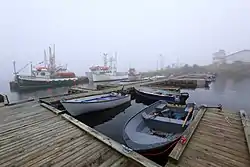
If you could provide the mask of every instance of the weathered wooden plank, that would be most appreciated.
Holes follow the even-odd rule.
[[[27,166],[34,163],[34,164],[39,162],[41,160],[46,161],[51,157],[49,156],[53,156],[53,153],[57,152],[63,149],[64,148],[69,146],[68,143],[69,143],[73,144],[77,139],[82,137],[86,135],[81,133],[75,129],[75,130],[70,132],[66,134],[61,134],[57,136],[56,136],[54,140],[50,140],[50,143],[46,144],[41,144],[37,146],[36,147],[35,149],[33,148],[28,149],[26,153],[20,157],[20,159],[17,163],[18,166],[25,164],[27,164],[23,166]],[[40,166],[42,165],[37,165]]]
[[[92,143],[85,143],[88,144],[82,149],[81,149],[73,154],[72,154],[59,162],[56,163],[56,166],[66,166],[64,165],[70,166],[70,163],[73,163],[73,166],[75,161],[74,160],[82,154],[83,154],[89,150],[93,149],[91,148],[99,147],[100,149],[100,145],[101,146],[99,142],[95,141],[90,142]]]
[[[49,138],[52,139],[49,144],[44,145],[42,141],[38,147],[35,146],[35,148],[31,147],[27,148],[24,148],[23,152],[20,154],[14,155],[10,157],[5,158],[5,162],[7,160],[9,160],[1,165],[8,166],[14,164],[18,166],[22,165],[21,164],[26,162],[29,161],[35,157],[39,156],[46,153],[48,151],[54,150],[53,149],[61,146],[67,143],[72,139],[70,138],[75,138],[70,135],[72,135],[76,137],[80,137],[82,134],[78,132],[80,131],[72,130],[74,131],[70,131],[69,134],[65,133],[61,133],[60,135],[56,135],[52,137]],[[78,136],[75,136],[76,135]]]
[[[217,149],[231,154],[237,157],[237,156],[240,157],[247,159],[249,159],[249,158],[248,154],[245,154],[247,150],[243,150],[235,148],[234,143],[233,145],[233,141],[231,145],[227,146],[224,145],[222,141],[217,141],[219,140],[214,141],[213,139],[213,141],[209,141],[209,139],[207,140],[203,140],[197,136],[198,137],[194,136],[193,135],[192,142],[193,143],[195,144],[197,142],[210,147],[216,150]],[[245,143],[241,144],[244,145],[244,144]]]
[[[44,126],[45,127],[35,127],[29,131],[27,129],[27,132],[24,132],[21,130],[13,137],[5,139],[6,140],[1,140],[0,143],[1,148],[0,149],[2,149],[5,147],[11,148],[11,147],[15,146],[16,143],[20,144],[24,142],[24,143],[28,141],[28,139],[33,138],[31,139],[37,138],[42,139],[46,134],[55,133],[53,130],[57,130],[57,132],[65,130],[64,131],[71,129],[73,129],[73,127],[67,127],[62,125],[64,125],[63,123],[65,122],[61,121],[59,121],[52,124],[54,126],[49,125],[48,127]]]
[[[88,151],[88,153],[86,153],[86,156],[81,156],[74,160],[74,161],[76,165],[76,166],[80,167],[85,166],[91,166],[92,164],[97,162],[98,159],[99,161],[101,157],[106,153],[108,152],[106,151],[113,152],[115,151],[110,149],[112,148],[105,146],[100,147],[100,149],[98,149],[98,152],[96,149],[92,149],[92,151]],[[100,162],[97,164],[99,167]],[[84,159],[84,161],[81,160]]]
[[[40,103],[41,106],[53,112],[58,115],[64,113],[64,111],[59,110],[49,105],[44,103]]]
[[[206,123],[202,121],[200,124],[200,127],[205,130],[206,130],[206,128],[210,130],[212,132],[216,132],[227,135],[238,136],[244,137],[244,134],[239,129],[235,129],[231,128],[228,124],[228,126],[224,126],[224,127],[216,125],[217,124]]]
[[[21,100],[13,102],[12,102],[6,105],[10,106],[18,104],[22,104],[36,100],[34,98],[30,98],[28,99]]]
[[[26,120],[29,117],[31,117],[41,113],[41,112],[45,110],[42,108],[34,108],[34,111],[22,112],[17,113],[14,115],[3,115],[3,119],[4,118],[2,122],[1,123],[3,124],[7,122],[11,122],[17,120],[21,120],[25,118]],[[42,113],[45,114],[47,113]]]
[[[202,122],[210,124],[212,124],[223,127],[226,127],[238,130],[242,130],[242,125],[237,124],[233,123],[229,120],[223,119],[225,120],[217,119],[213,119],[205,117],[203,117]],[[239,120],[238,122],[240,122]]]
[[[233,161],[237,161],[241,163],[249,164],[250,167],[249,155],[248,157],[244,152],[239,152],[242,154],[235,155],[235,151],[231,151],[231,150],[225,147],[216,147],[213,145],[209,143],[204,142],[201,140],[194,139],[190,145],[191,148],[196,148],[196,147],[200,149],[204,149],[204,152],[206,152],[210,154],[215,153],[215,154],[219,154],[232,160]]]
[[[46,152],[45,153],[40,155],[41,156],[37,156],[31,160],[26,162],[24,165],[25,166],[39,166],[36,164],[42,164],[40,165],[48,164],[53,165],[53,164],[52,160],[59,157],[62,159],[63,159],[68,156],[65,156],[63,155],[72,151],[74,153],[75,150],[80,149],[83,147],[84,143],[89,142],[90,142],[89,137],[88,135],[84,135],[79,137],[77,136],[73,136],[78,138],[74,139],[73,139],[65,144],[64,144],[59,147],[55,145],[51,145],[53,146],[51,151],[46,150]]]
[[[199,147],[198,145],[194,144],[192,144],[188,149],[188,150],[192,150],[196,151],[196,157],[204,157],[204,159],[206,158],[211,161],[215,163],[216,164],[223,164],[223,166],[229,166],[236,167],[234,166],[241,167],[246,167],[250,164],[245,164],[241,162],[233,160],[229,158],[223,154],[204,149],[204,147]]]
[[[191,123],[188,128],[184,131],[183,136],[185,136],[187,140],[185,144],[180,144],[182,143],[178,142],[172,151],[169,156],[170,158],[170,160],[175,161],[175,163],[177,162],[184,151],[184,150],[192,136],[199,123],[207,109],[205,108],[203,109],[201,109],[197,114],[195,118]]]
[[[200,153],[196,151],[191,149],[186,149],[185,152],[186,156],[182,156],[181,159],[181,161],[177,164],[172,164],[170,161],[167,165],[169,166],[167,167],[177,167],[175,166],[182,167],[224,167],[222,163],[222,166],[220,163],[219,165],[210,160],[207,160],[206,157],[202,157],[198,155]],[[171,163],[171,165],[168,164]]]
[[[216,119],[214,120],[218,119],[222,120],[228,118],[229,118],[230,121],[234,123],[239,124],[239,120],[240,120],[239,114],[231,115],[233,114],[224,113],[226,114],[221,114],[221,113],[217,111],[217,113],[215,112],[209,112],[206,116],[207,118]]]
[[[128,159],[124,158],[126,157],[122,157],[119,159],[109,167],[121,167],[125,165],[126,166],[128,162]]]
[[[15,142],[13,146],[6,146],[0,150],[1,152],[1,158],[8,157],[9,159],[11,155],[16,155],[16,153],[21,153],[26,150],[24,149],[35,148],[40,144],[42,144],[49,140],[53,140],[58,137],[56,136],[64,135],[66,136],[72,133],[76,132],[76,130],[75,129],[71,129],[61,130],[59,128],[58,133],[54,132],[55,133],[51,133],[45,134],[42,138],[41,136],[32,138],[27,141],[22,141],[21,143]],[[79,131],[77,133],[81,134]],[[1,159],[0,161],[1,163]]]
[[[0,148],[3,149],[4,147],[8,147],[10,148],[14,146],[15,146],[16,142],[18,144],[22,144],[20,143],[25,142],[28,140],[26,139],[34,140],[35,138],[39,138],[41,139],[47,136],[44,135],[47,134],[52,134],[57,132],[53,131],[54,129],[58,131],[58,132],[61,131],[66,130],[64,131],[75,128],[73,127],[65,127],[67,126],[62,127],[62,124],[58,124],[54,127],[47,127],[49,128],[44,127],[39,131],[35,133],[26,134],[25,133],[23,137],[19,136],[21,137],[18,136],[14,139],[12,140],[11,138],[11,142],[8,143],[10,144],[5,144]],[[5,142],[7,141],[3,141],[3,143]]]
[[[0,127],[0,135],[3,135],[11,133],[15,131],[18,131],[19,129],[28,128],[32,126],[35,126],[47,120],[52,119],[57,117],[54,115],[47,116],[45,115],[46,116],[38,115],[40,116],[36,116],[33,118],[31,118],[35,120],[32,121],[26,120],[19,122],[15,122],[14,124],[8,123],[4,125],[3,126],[5,127]],[[18,124],[19,123],[21,124]]]
[[[212,133],[198,131],[200,130],[198,128],[196,132],[198,134],[192,137],[195,138],[199,139],[197,140],[202,140],[207,142],[210,143],[216,144],[217,143],[222,145],[223,146],[233,149],[246,150],[246,146],[243,141],[238,141],[237,139],[225,137],[225,136],[221,134],[221,135],[212,134]]]
[[[76,143],[71,146],[68,146],[64,148],[59,152],[54,153],[53,156],[50,156],[51,160],[48,162],[52,165],[56,165],[62,161],[63,161],[71,156],[76,153],[82,150],[86,147],[87,147],[92,144],[97,142],[92,140],[94,139],[90,136],[88,135],[84,135],[87,137],[82,141],[80,141]],[[44,162],[44,159],[43,160]]]
[[[110,158],[103,158],[107,160],[102,163],[102,165],[101,163],[99,167],[110,167],[111,165],[112,164],[116,161],[121,158],[121,155],[115,152],[109,152],[112,154],[107,154],[110,156],[106,156]]]
[[[36,126],[26,127],[19,129],[20,130],[9,131],[9,133],[5,133],[5,134],[0,136],[0,145],[7,140],[14,140],[16,138],[20,139],[21,138],[31,134],[39,132],[43,130],[43,128],[46,128],[52,124],[53,125],[57,125],[59,124],[64,125],[62,124],[66,122],[61,121],[63,120],[55,121],[58,120],[58,118],[56,119],[54,119],[46,121],[47,122],[42,122]]]
[[[89,156],[88,159],[87,159],[83,161],[79,161],[81,162],[76,165],[77,166],[81,167],[84,166],[99,166],[103,161],[107,159],[111,156],[112,156],[113,152],[114,153],[116,152],[110,148],[106,146],[107,147],[103,147],[102,150],[100,150],[96,152],[92,155]]]
[[[0,112],[5,111],[14,111],[18,109],[28,108],[33,105],[38,105],[37,102],[33,101],[30,102],[24,103],[23,103],[10,106],[7,105],[7,106],[0,108]]]
[[[132,159],[142,165],[146,166],[159,167],[159,165],[148,159],[142,156],[137,153],[132,151],[130,152],[124,151],[122,145],[114,141],[108,137],[95,130],[91,128],[79,121],[67,114],[62,114],[62,118],[63,117],[72,123],[88,133],[104,143],[109,146],[116,150],[127,157],[131,158]]]
[[[250,120],[248,115],[247,114],[244,110],[240,110],[240,115],[243,127],[246,140],[248,148],[249,153],[250,155]]]

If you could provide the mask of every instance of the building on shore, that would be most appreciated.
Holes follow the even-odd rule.
[[[235,62],[250,63],[250,50],[243,50],[227,55],[226,56],[225,50],[219,50],[219,51],[213,54],[213,64],[217,65],[226,64],[224,63],[229,64],[231,64]]]

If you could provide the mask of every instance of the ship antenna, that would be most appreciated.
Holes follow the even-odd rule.
[[[44,50],[44,66],[47,67],[47,59],[46,50]]]
[[[103,53],[104,57],[104,66],[107,66],[107,56],[108,54],[107,53]]]

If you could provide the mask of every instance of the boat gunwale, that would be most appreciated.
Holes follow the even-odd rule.
[[[66,100],[67,101],[60,100],[61,103],[66,103],[79,104],[79,103],[83,104],[87,104],[100,103],[110,102],[123,99],[131,96],[127,94],[128,95],[121,96],[118,98],[110,100],[100,101],[95,101],[91,102],[90,100],[90,102],[86,101],[68,101]]]
[[[189,93],[188,92],[184,92],[180,93],[179,92],[167,93],[165,95],[161,94],[153,93],[153,92],[141,90],[140,88],[135,88],[135,90],[141,93],[152,95],[157,96],[164,97],[168,97],[183,96],[189,96]],[[149,88],[150,89],[154,90],[155,89]]]

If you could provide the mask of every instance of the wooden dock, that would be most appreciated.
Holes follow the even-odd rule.
[[[9,106],[4,106],[0,107],[0,166],[22,166],[26,167],[31,166],[99,166],[106,167],[126,166],[130,167],[149,166],[160,167],[157,164],[132,151],[130,152],[123,148],[120,144],[105,136],[93,129],[78,121],[72,117],[66,114],[62,114],[61,111],[45,104],[40,104],[35,101]]]
[[[4,103],[0,103],[0,166],[94,166],[113,166],[129,166],[159,167],[161,166],[132,151],[84,124],[62,111],[55,108],[47,104],[53,104],[63,98],[68,99],[111,92],[123,88],[120,86],[115,88],[98,91],[90,91],[86,93],[60,95],[53,97],[45,97],[40,99],[41,104],[34,99],[13,103],[6,106]],[[243,167],[250,167],[250,121],[249,114],[244,111],[233,112],[209,108],[202,108],[193,121],[183,134],[182,142],[178,142],[168,157],[169,160],[165,167]],[[125,89],[145,84],[146,83],[138,83],[137,85],[133,84],[124,86]]]
[[[216,109],[205,109],[200,112],[192,123],[189,127],[184,133],[187,139],[186,143],[182,144],[179,141],[169,156],[169,161],[166,167],[176,167],[174,166],[183,167],[206,167],[210,166],[215,167],[250,167],[250,153],[248,145],[250,144],[250,123],[249,119],[247,115],[244,111],[238,112],[232,112],[224,110],[220,111]]]
[[[121,90],[123,86],[124,88],[124,90],[132,89],[133,87],[142,86],[147,86],[156,87],[160,85],[166,86],[168,87],[174,86],[176,90],[177,87],[179,88],[181,87],[176,86],[176,83],[175,85],[171,85],[169,86],[169,83],[172,83],[172,77],[170,81],[166,78],[162,79],[160,79],[152,81],[141,81],[129,83],[119,84],[115,86],[114,85],[110,88],[99,90],[87,90],[84,88],[79,87],[75,87],[69,90],[69,92],[74,92],[73,94],[69,94],[61,96],[41,98],[40,99],[41,102],[51,105],[58,104],[61,99],[63,98],[66,100],[88,96],[101,94],[105,93],[109,93],[111,92]],[[181,81],[183,80],[178,80],[179,83],[183,85],[184,84],[185,85],[188,81],[191,89],[192,86],[192,88],[197,86],[196,80],[187,81],[187,80]]]

